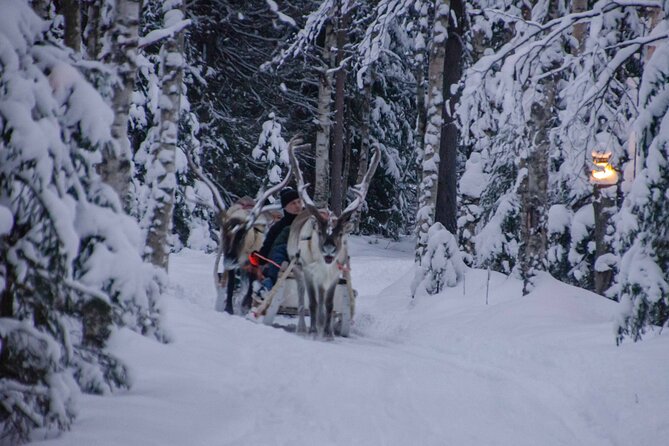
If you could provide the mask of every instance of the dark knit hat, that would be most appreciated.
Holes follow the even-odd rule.
[[[283,208],[284,208],[292,201],[299,198],[299,196],[296,190],[292,188],[288,187],[283,189],[282,189],[280,193],[280,199],[282,207]]]

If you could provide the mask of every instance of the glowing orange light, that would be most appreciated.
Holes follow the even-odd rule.
[[[591,172],[591,181],[596,184],[603,185],[612,185],[617,183],[618,178],[618,174],[609,162],[611,156],[611,152],[597,152],[593,151],[592,154],[593,163],[595,167]]]

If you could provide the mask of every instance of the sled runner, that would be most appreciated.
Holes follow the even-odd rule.
[[[258,321],[262,320],[265,325],[273,325],[277,315],[295,316],[299,315],[298,290],[297,282],[292,271],[296,267],[293,261],[282,269],[276,283],[267,295],[262,304],[251,310],[251,317]],[[342,272],[335,289],[334,304],[335,319],[334,324],[335,334],[344,337],[348,337],[354,314],[356,291],[352,289],[350,271],[347,269]],[[309,315],[308,300],[305,292],[305,315]]]

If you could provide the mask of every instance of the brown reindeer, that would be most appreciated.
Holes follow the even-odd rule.
[[[366,173],[361,183],[353,187],[356,197],[340,215],[336,216],[327,209],[318,209],[308,194],[299,165],[295,155],[295,149],[302,141],[294,137],[290,142],[288,150],[290,161],[297,184],[300,197],[304,203],[306,209],[297,216],[292,224],[287,247],[289,257],[296,260],[295,276],[298,284],[298,320],[297,333],[306,333],[304,297],[305,289],[309,298],[310,322],[310,333],[329,339],[334,337],[333,322],[333,305],[335,289],[342,271],[348,264],[347,236],[351,229],[349,222],[352,216],[363,204],[372,177],[380,161],[380,151],[377,146]]]
[[[254,251],[259,250],[263,243],[267,227],[273,222],[272,212],[276,207],[272,205],[264,205],[267,199],[286,185],[290,179],[291,173],[290,168],[282,181],[263,192],[256,201],[248,197],[243,197],[227,209],[218,189],[210,179],[197,167],[191,157],[187,154],[190,167],[212,192],[220,226],[220,233],[218,250],[214,268],[214,277],[217,293],[215,308],[218,311],[224,311],[231,314],[244,312],[251,306],[251,284],[255,276],[249,266],[249,255]],[[234,296],[238,281],[240,285],[240,289],[244,291],[243,300],[239,302],[234,302]],[[221,259],[223,259],[222,272],[220,267]]]

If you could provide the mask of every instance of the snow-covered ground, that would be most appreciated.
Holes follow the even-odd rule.
[[[352,337],[331,342],[317,341],[213,311],[214,291],[211,276],[213,256],[186,249],[170,259],[172,288],[166,304],[166,321],[175,341],[165,346],[126,330],[114,336],[112,349],[132,367],[135,382],[131,391],[104,397],[82,396],[80,416],[71,431],[55,439],[34,442],[45,445],[173,445],[204,446],[227,445],[513,445],[616,445],[663,446],[669,437],[669,334],[651,335],[642,342],[615,346],[612,321],[618,310],[618,304],[544,276],[533,293],[522,298],[519,281],[493,273],[486,305],[486,271],[468,270],[464,284],[435,296],[420,294],[411,302],[408,288],[412,278],[412,244],[352,239],[353,286],[360,292]]]

